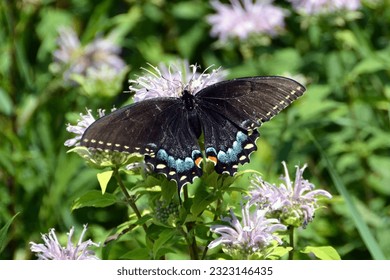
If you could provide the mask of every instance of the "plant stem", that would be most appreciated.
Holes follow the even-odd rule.
[[[186,184],[183,188],[184,197],[184,201],[188,200],[188,188]],[[179,198],[180,200],[180,197]]]
[[[126,199],[129,205],[136,215],[138,219],[141,219],[142,218],[141,214],[136,205],[135,202],[134,196],[129,195],[129,194],[119,174],[118,169],[119,168],[115,168],[114,171],[114,176],[116,179],[120,188]],[[142,224],[142,226],[145,232],[147,232],[147,228],[146,224]]]
[[[213,222],[214,222],[218,219],[218,215],[220,212],[221,200],[222,199],[218,198],[216,203],[217,203],[215,210],[214,219],[213,217]],[[208,245],[209,245],[211,241],[208,241],[203,252],[202,257],[201,259],[204,260],[208,251]],[[211,239],[212,233],[210,230],[209,234],[208,239]]]
[[[292,248],[291,252],[290,250],[289,253],[288,258],[289,260],[293,260],[294,254],[294,226],[289,226],[289,230],[288,228],[289,234],[289,241],[290,245]]]
[[[187,233],[183,233],[185,234],[185,238],[187,242],[189,249],[189,253],[192,260],[198,260],[199,258],[198,248],[195,233],[194,235],[195,222],[187,222],[186,225]],[[188,188],[186,184],[183,188],[184,198],[184,204],[188,199],[189,197],[188,192]]]
[[[196,239],[193,228],[194,229],[195,224],[194,222],[190,222],[186,224],[186,227],[190,238],[189,239],[189,250],[190,256],[192,260],[199,260],[198,246],[197,245]]]

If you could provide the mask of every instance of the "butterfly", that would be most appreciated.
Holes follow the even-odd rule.
[[[256,141],[259,136],[258,128],[264,123],[276,115],[304,93],[305,87],[296,81],[288,78],[277,76],[259,76],[242,78],[219,82],[206,87],[194,94],[189,90],[184,88],[180,97],[162,97],[145,100],[121,108],[97,120],[88,127],[81,138],[80,145],[101,151],[114,151],[128,153],[137,153],[143,155],[146,163],[151,166],[155,173],[163,174],[170,180],[176,181],[179,191],[185,184],[192,183],[195,178],[203,176],[201,164],[204,158],[214,164],[215,171],[220,174],[226,173],[232,176],[237,172],[238,164],[244,164],[250,161],[250,154],[257,149]],[[200,149],[199,138],[203,135],[204,148]]]

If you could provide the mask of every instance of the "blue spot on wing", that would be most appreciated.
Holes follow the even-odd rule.
[[[167,163],[168,159],[168,155],[166,151],[162,149],[160,149],[157,153],[157,158],[163,161],[166,161]]]

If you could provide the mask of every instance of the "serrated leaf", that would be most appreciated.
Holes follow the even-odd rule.
[[[0,229],[0,254],[4,249],[6,244],[7,234],[9,228],[15,218],[19,213],[20,212],[18,212]]]
[[[97,174],[97,178],[99,182],[102,193],[103,194],[105,193],[108,183],[110,180],[112,176],[113,172],[112,170],[108,170],[110,171],[105,171]]]
[[[301,252],[307,254],[311,253],[315,255],[318,259],[325,260],[339,260],[341,259],[338,253],[333,247],[329,246],[324,246],[318,247],[308,246],[301,251]]]
[[[99,208],[102,207],[106,207],[115,203],[117,200],[115,196],[111,194],[107,193],[103,195],[100,191],[94,190],[90,191],[89,191],[80,197],[75,200],[72,206],[72,211],[76,209],[82,208],[85,207],[95,207]]]

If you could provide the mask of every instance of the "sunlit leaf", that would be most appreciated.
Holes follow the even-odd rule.
[[[109,171],[105,171],[97,174],[97,178],[99,182],[101,188],[102,194],[104,194],[106,190],[108,183],[110,180],[112,176],[114,171],[110,170]]]
[[[339,255],[335,249],[333,247],[329,246],[325,246],[317,247],[308,246],[303,250],[301,251],[302,253],[307,254],[314,254],[318,259],[325,260],[339,260],[341,259]]]

